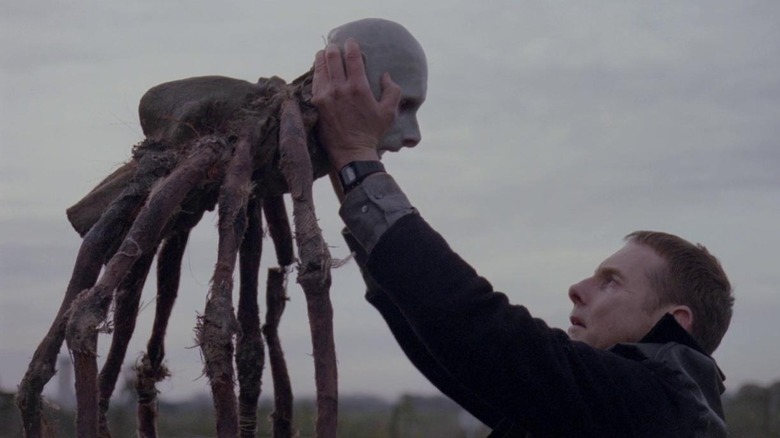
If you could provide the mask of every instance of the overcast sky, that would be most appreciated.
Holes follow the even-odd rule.
[[[778,347],[780,214],[780,3],[773,1],[546,2],[507,0],[480,2],[444,0],[398,1],[333,0],[328,2],[94,1],[0,2],[0,203],[0,388],[14,390],[59,307],[81,241],[66,221],[65,210],[129,157],[132,145],[143,139],[136,113],[138,99],[153,85],[180,78],[216,74],[251,80],[276,74],[290,81],[308,69],[329,28],[363,17],[383,17],[403,23],[418,39],[427,52],[430,73],[428,98],[419,115],[424,139],[417,148],[386,157],[386,165],[430,223],[497,288],[553,326],[566,328],[571,305],[566,295],[569,285],[591,274],[596,265],[622,245],[622,236],[636,229],[664,230],[705,245],[721,260],[735,288],[736,302],[732,326],[715,356],[726,375],[728,390],[749,382],[766,384],[780,379],[780,351]],[[376,312],[366,302],[354,262],[335,271],[332,289],[341,392],[395,397],[403,393],[434,394],[435,390],[408,363]],[[167,338],[168,365],[174,376],[159,386],[165,399],[174,399],[208,391],[193,335],[196,314],[203,311],[216,250],[216,217],[209,214],[195,231],[184,261],[182,286]],[[292,282],[280,332],[296,395],[313,394],[314,378],[303,292]],[[334,257],[345,257],[335,199],[326,180],[315,183],[317,213]],[[146,287],[140,320],[125,364],[130,365],[144,349],[154,312],[154,289]],[[265,376],[264,394],[271,394],[270,377]],[[100,337],[101,352],[111,339]],[[274,260],[268,243],[265,261]],[[56,394],[55,381],[46,390]]]

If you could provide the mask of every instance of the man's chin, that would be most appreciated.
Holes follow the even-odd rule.
[[[571,325],[567,330],[568,336],[569,334],[570,339],[577,341],[581,341],[583,336],[584,336],[584,327],[579,325]]]

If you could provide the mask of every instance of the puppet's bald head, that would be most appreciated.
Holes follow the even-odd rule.
[[[328,41],[343,49],[346,38],[354,38],[358,43],[363,53],[367,76],[373,92],[378,99],[381,95],[381,75],[387,71],[394,82],[401,87],[401,98],[396,119],[390,130],[380,143],[378,149],[380,154],[386,151],[397,151],[404,147],[413,147],[422,140],[416,114],[426,97],[427,91],[427,62],[424,51],[418,41],[400,24],[387,20],[375,18],[369,18],[347,23],[332,30],[328,35]]]

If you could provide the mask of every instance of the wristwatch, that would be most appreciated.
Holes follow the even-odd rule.
[[[358,185],[369,175],[380,172],[385,172],[385,169],[383,165],[380,161],[352,161],[344,166],[338,173],[342,189],[345,194]]]

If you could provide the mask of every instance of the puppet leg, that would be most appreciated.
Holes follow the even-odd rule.
[[[167,377],[170,373],[162,364],[164,357],[164,338],[171,313],[178,292],[182,260],[191,229],[199,222],[206,208],[194,201],[193,205],[185,205],[178,215],[172,232],[162,244],[158,255],[157,270],[157,299],[151,337],[147,344],[147,351],[136,366],[137,424],[138,436],[149,438],[156,437],[157,399],[156,383]]]
[[[100,218],[89,230],[83,239],[62,304],[46,336],[41,342],[35,352],[17,392],[17,404],[21,412],[25,435],[30,438],[42,436],[41,414],[43,405],[41,395],[44,387],[55,373],[56,359],[65,337],[65,330],[69,316],[68,312],[74,299],[83,291],[93,286],[105,261],[121,240],[140,207],[146,198],[152,186],[167,169],[164,165],[168,162],[159,158],[157,154],[147,154],[140,159],[139,171],[125,190],[113,201]]]
[[[99,375],[99,386],[100,396],[99,405],[100,409],[99,426],[100,430],[99,435],[106,438],[111,436],[106,419],[106,414],[108,410],[111,396],[114,390],[128,346],[136,325],[136,321],[142,290],[154,257],[154,251],[150,251],[138,260],[133,266],[130,272],[117,290],[115,296],[116,307],[114,311],[114,329],[111,346],[108,355]]]
[[[97,328],[105,319],[114,291],[136,261],[145,254],[151,252],[156,246],[163,228],[170,217],[189,191],[206,178],[209,167],[218,159],[220,151],[225,150],[224,142],[219,137],[203,137],[194,144],[192,153],[167,177],[155,187],[118,250],[107,264],[104,272],[94,287],[82,293],[73,301],[66,330],[66,338],[74,358],[76,382],[77,410],[77,436],[90,438],[96,436],[98,429],[98,400],[96,351],[97,341]]]
[[[268,269],[266,293],[266,322],[262,330],[268,346],[269,361],[274,389],[274,411],[271,415],[274,437],[287,437],[296,436],[293,427],[293,397],[290,380],[278,331],[279,323],[287,301],[286,286],[288,268],[293,262],[293,240],[283,196],[265,198],[263,202],[263,208],[268,224],[270,234],[275,246],[279,267]]]
[[[236,342],[236,355],[235,359],[239,385],[239,425],[241,437],[255,437],[257,432],[257,412],[258,400],[261,392],[262,376],[265,358],[263,340],[261,334],[258,301],[258,277],[261,258],[263,231],[261,211],[261,198],[254,197],[249,201],[247,210],[248,216],[247,228],[241,245],[239,262],[240,266],[240,286],[238,310],[238,319],[240,326],[240,332]]]
[[[269,234],[273,242],[279,267],[287,268],[294,263],[294,257],[292,233],[289,221],[285,201],[283,196],[271,196],[263,199],[263,210],[269,229]]]
[[[137,397],[137,408],[136,412],[138,436],[145,437],[156,437],[157,399],[156,383],[166,378],[169,374],[167,369],[161,364],[164,357],[164,337],[175,300],[178,292],[181,262],[188,239],[191,226],[184,229],[179,229],[170,235],[161,246],[158,256],[157,271],[157,298],[152,333],[147,344],[147,351],[136,366],[136,376],[135,389]],[[202,212],[196,215],[195,223],[202,217]]]
[[[312,166],[306,145],[306,135],[298,103],[290,98],[282,106],[279,141],[281,155],[280,164],[281,170],[287,181],[293,203],[293,213],[296,240],[300,261],[297,281],[302,286],[306,298],[313,348],[317,397],[316,435],[320,438],[335,438],[337,429],[338,403],[337,374],[335,348],[333,336],[333,312],[329,295],[331,258],[317,223],[312,196],[313,174]]]
[[[252,157],[252,148],[259,136],[256,129],[249,127],[250,132],[240,137],[227,171],[219,196],[219,237],[217,261],[209,292],[209,296],[204,313],[200,321],[198,333],[198,342],[202,350],[205,363],[205,373],[210,381],[216,413],[217,433],[218,437],[235,437],[239,435],[238,426],[237,401],[234,390],[233,355],[233,337],[239,329],[232,303],[233,274],[236,258],[246,227],[246,208],[251,191]]]
[[[269,268],[268,272],[266,298],[267,304],[266,323],[263,327],[263,332],[265,336],[269,352],[269,361],[271,369],[274,388],[274,411],[271,415],[274,437],[291,437],[296,435],[293,426],[293,398],[290,380],[283,351],[278,333],[278,327],[287,299],[285,287],[287,272],[285,268]]]

